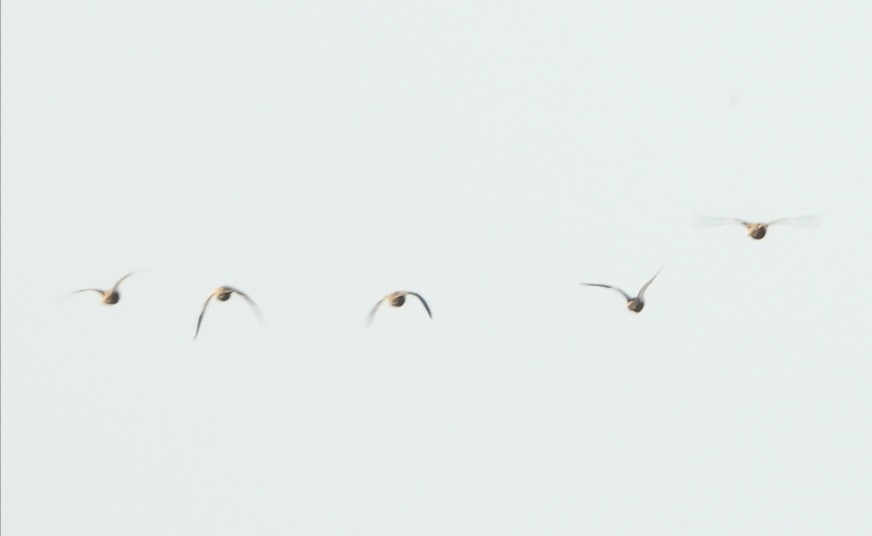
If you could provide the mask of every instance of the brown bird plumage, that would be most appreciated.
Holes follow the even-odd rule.
[[[106,290],[94,288],[87,288],[74,291],[73,293],[77,293],[93,291],[101,294],[101,303],[108,305],[113,305],[119,302],[121,296],[118,288],[121,283],[130,276],[137,272],[135,271],[127,274],[122,277],[114,284],[112,288]]]
[[[595,283],[581,283],[582,285],[606,288],[612,289],[623,295],[627,301],[627,306],[629,310],[638,313],[643,309],[645,304],[644,297],[644,293],[660,272],[660,269],[653,277],[644,284],[639,291],[637,296],[631,296],[620,288],[611,285]]]
[[[802,216],[785,218],[781,218],[767,222],[754,222],[737,218],[725,217],[717,217],[697,216],[696,223],[699,226],[713,226],[731,223],[743,225],[746,229],[748,236],[755,240],[759,240],[765,237],[770,226],[783,224],[796,226],[813,227],[819,225],[819,216],[815,214]]]
[[[387,303],[394,307],[399,307],[403,306],[406,300],[406,296],[411,295],[416,297],[421,302],[430,318],[432,319],[432,313],[427,303],[421,295],[411,291],[396,291],[385,296],[378,301],[368,315],[368,325],[372,323],[374,315],[382,303]]]
[[[199,332],[204,315],[207,307],[212,298],[216,298],[220,301],[227,301],[233,293],[240,295],[248,302],[259,319],[263,317],[262,316],[259,309],[253,300],[246,294],[239,290],[229,286],[221,286],[214,290],[207,299],[204,304],[198,319],[197,326],[195,332],[194,339],[196,339]]]

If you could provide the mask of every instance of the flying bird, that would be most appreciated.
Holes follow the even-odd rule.
[[[643,309],[645,303],[644,298],[644,293],[660,272],[660,269],[653,277],[644,284],[639,291],[637,296],[632,297],[620,288],[610,285],[595,283],[581,283],[582,285],[607,288],[615,290],[624,296],[627,301],[627,306],[629,310],[638,313]]]
[[[94,288],[87,288],[74,291],[72,294],[83,292],[93,291],[101,294],[101,302],[106,305],[113,305],[119,302],[121,296],[118,288],[121,283],[130,276],[137,272],[135,271],[127,274],[122,277],[116,282],[112,288],[105,290]]]
[[[216,298],[220,301],[227,301],[233,293],[240,295],[248,302],[259,319],[263,317],[262,316],[259,309],[252,299],[246,294],[239,290],[229,286],[221,286],[214,290],[207,299],[204,304],[198,319],[197,325],[194,337],[196,339],[200,329],[202,321],[208,305],[212,298]]]
[[[796,226],[813,227],[819,225],[819,215],[814,214],[802,216],[776,219],[768,222],[753,222],[737,218],[723,217],[714,217],[698,216],[695,223],[699,226],[713,226],[731,223],[742,224],[746,229],[748,234],[752,239],[759,240],[766,236],[769,226],[783,224]]]
[[[414,292],[408,291],[396,291],[385,296],[377,302],[368,315],[368,325],[372,323],[374,315],[382,303],[387,303],[394,307],[399,307],[403,306],[406,300],[406,296],[411,295],[416,297],[421,302],[430,318],[432,319],[432,314],[428,305],[422,296]]]

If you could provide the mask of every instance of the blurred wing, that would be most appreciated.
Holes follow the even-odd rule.
[[[94,291],[103,294],[104,292],[103,290],[95,288],[87,288],[85,289],[81,289],[74,291],[69,294],[73,294],[83,292]]]
[[[58,298],[58,302],[64,300],[77,293],[92,291],[96,292],[102,295],[104,291],[99,289],[93,288],[88,288],[84,289],[81,289],[73,291],[62,296]]]
[[[204,304],[198,319],[197,325],[194,337],[196,339],[207,307],[210,301],[215,295],[213,292],[207,299]]]
[[[368,327],[372,323],[374,316],[376,312],[380,306],[385,300],[384,297],[377,302],[368,315],[367,323]]]
[[[248,295],[241,291],[237,289],[230,287],[224,287],[239,295],[245,299],[249,303],[259,320],[263,320],[263,316],[259,308],[256,304]]]
[[[662,267],[651,279],[642,286],[638,294],[638,299],[643,299],[645,291],[659,274],[662,269]]]
[[[612,289],[618,292],[624,296],[627,301],[632,300],[632,297],[625,292],[619,288],[614,286],[604,284],[590,283],[581,283],[582,285]]]
[[[820,214],[810,214],[801,216],[777,219],[768,223],[768,225],[783,224],[804,227],[816,227],[820,225]]]
[[[432,314],[430,309],[428,305],[422,296],[414,292],[409,291],[408,294],[414,295],[416,297],[420,300],[429,316],[432,320]]]
[[[121,283],[122,282],[129,277],[135,273],[137,272],[135,271],[127,274],[120,278],[111,289],[116,290]]]

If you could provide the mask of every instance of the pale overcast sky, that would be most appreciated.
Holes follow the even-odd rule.
[[[349,2],[12,2],[2,8],[2,533],[7,534],[768,534],[872,534],[872,353],[870,349],[872,147],[872,5],[868,2]],[[751,240],[740,225],[694,228],[693,214],[761,220],[820,213],[820,227],[773,226],[762,241]],[[212,290],[227,283],[249,293],[264,313],[262,324],[240,297],[210,304],[197,341],[191,341],[201,306]],[[380,309],[370,330],[365,316],[380,297],[397,289],[417,290],[433,308],[432,322],[418,302]],[[629,312],[617,292],[578,284],[601,281],[634,292],[662,266],[640,315]],[[118,305],[102,305],[96,292],[58,298],[78,288],[105,287],[138,268],[122,285]]]

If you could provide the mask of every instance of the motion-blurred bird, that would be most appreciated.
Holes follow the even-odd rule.
[[[106,305],[115,305],[120,299],[120,293],[118,290],[119,285],[130,276],[137,272],[135,271],[127,274],[120,278],[111,289],[105,290],[94,288],[87,288],[74,291],[73,294],[83,292],[93,291],[101,294],[101,302]]]
[[[645,303],[644,296],[645,291],[658,275],[660,271],[660,270],[647,282],[640,289],[637,296],[632,297],[620,288],[610,285],[595,283],[581,283],[582,285],[607,288],[615,290],[624,296],[627,301],[627,305],[628,309],[634,312],[640,312],[643,308]]]
[[[414,292],[408,291],[396,291],[385,296],[377,302],[371,311],[368,316],[368,325],[372,323],[374,315],[382,303],[387,303],[394,307],[399,307],[403,306],[406,300],[406,296],[411,295],[417,297],[423,305],[429,317],[432,319],[432,314],[428,305],[422,296]]]
[[[250,297],[241,291],[229,286],[221,286],[214,290],[207,299],[204,304],[198,319],[197,325],[194,337],[195,340],[199,332],[204,315],[207,307],[212,298],[216,298],[220,301],[227,301],[233,293],[240,295],[248,302],[259,319],[263,318],[258,307]]]
[[[745,226],[747,233],[752,239],[759,240],[766,236],[769,226],[783,224],[788,225],[808,227],[815,227],[819,225],[819,215],[813,214],[802,216],[776,219],[768,222],[753,222],[736,218],[724,217],[715,217],[697,216],[696,223],[699,226],[713,226],[731,223],[736,223]]]

